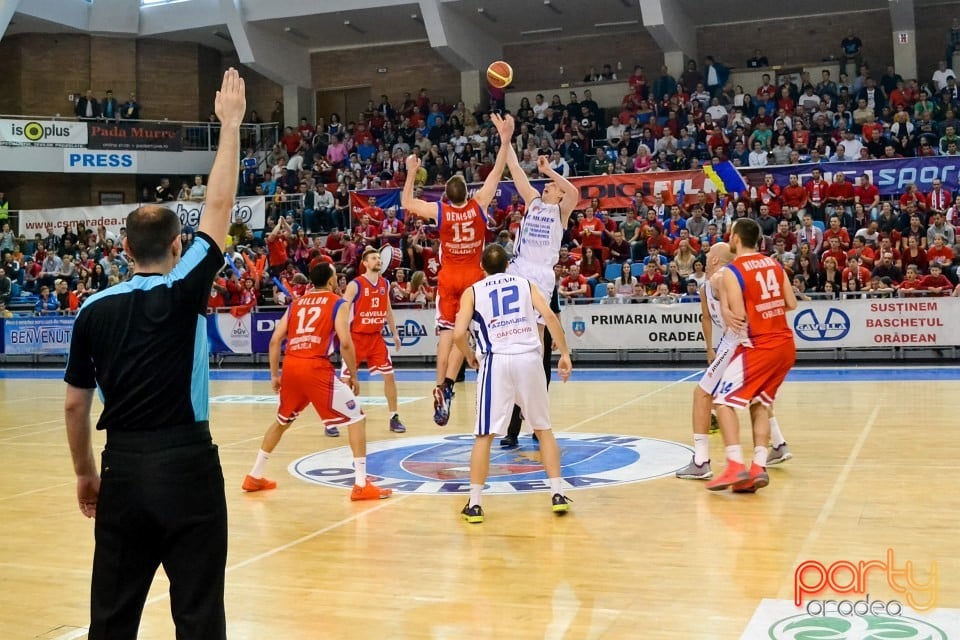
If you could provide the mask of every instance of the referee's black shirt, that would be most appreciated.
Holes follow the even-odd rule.
[[[209,368],[205,313],[214,277],[224,264],[224,256],[207,234],[199,233],[176,267],[167,275],[136,274],[131,280],[102,291],[87,299],[76,316],[64,381],[75,387],[100,390],[104,407],[96,428],[117,431],[154,430],[208,421]]]

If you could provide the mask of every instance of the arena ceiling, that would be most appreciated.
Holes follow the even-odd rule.
[[[228,52],[235,47],[221,9],[222,2],[233,4],[233,0],[187,0],[142,7],[132,14],[131,7],[137,0],[16,0],[4,4],[17,6],[5,34],[79,32],[150,37],[198,42]],[[260,26],[272,36],[311,51],[428,40],[421,2],[396,0],[236,0],[247,23]],[[644,30],[640,0],[438,0],[455,14],[501,44],[601,34],[630,32]],[[747,22],[797,16],[849,14],[887,8],[892,3],[910,2],[918,6],[958,4],[934,0],[809,0],[787,3],[764,0],[674,0],[694,27]],[[122,19],[83,20],[84,10],[92,16],[101,11]]]

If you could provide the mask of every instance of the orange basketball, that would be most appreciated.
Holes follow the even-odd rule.
[[[503,61],[495,61],[489,65],[486,73],[489,84],[494,87],[502,89],[510,85],[513,79],[513,69],[509,64]]]

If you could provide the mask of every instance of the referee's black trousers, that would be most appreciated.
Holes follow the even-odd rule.
[[[158,566],[162,565],[170,582],[170,605],[178,640],[220,640],[225,638],[224,577],[227,549],[227,516],[223,477],[216,445],[211,442],[208,429],[199,425],[147,433],[109,433],[102,458],[101,485],[95,524],[96,545],[92,578],[90,640],[135,640],[145,601]]]

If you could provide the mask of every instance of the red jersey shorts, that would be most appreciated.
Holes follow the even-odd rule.
[[[436,306],[436,323],[439,329],[454,329],[456,317],[460,307],[460,300],[465,290],[484,278],[484,271],[478,266],[474,267],[452,266],[444,266],[439,273]]]
[[[358,368],[362,363],[366,362],[370,375],[379,374],[388,375],[394,373],[392,362],[387,346],[381,333],[351,333],[352,340],[356,351],[356,359]],[[345,365],[341,370],[342,378],[346,373]]]
[[[349,425],[364,419],[364,414],[356,398],[349,387],[336,377],[334,368],[328,361],[304,358],[288,358],[284,361],[281,377],[280,401],[276,420],[282,425],[287,425],[293,422],[308,405],[312,404],[326,426]]]
[[[713,391],[714,403],[737,408],[745,408],[758,401],[765,406],[772,406],[779,388],[796,361],[796,349],[793,340],[766,348],[749,348],[742,345],[738,346],[733,357]]]

